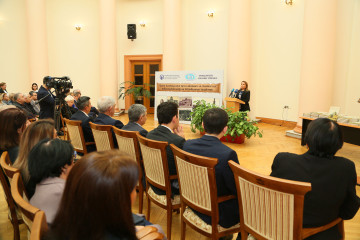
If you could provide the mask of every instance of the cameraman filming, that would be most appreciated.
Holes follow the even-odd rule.
[[[40,88],[37,94],[37,97],[39,102],[40,108],[39,119],[44,119],[49,118],[53,119],[54,118],[55,100],[55,96],[51,93],[49,85],[51,78],[47,76],[43,78],[43,84]]]

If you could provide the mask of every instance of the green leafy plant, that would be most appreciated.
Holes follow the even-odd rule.
[[[235,138],[243,134],[244,134],[246,138],[250,138],[252,136],[257,136],[262,137],[263,132],[259,130],[258,126],[255,125],[257,121],[253,121],[247,116],[247,112],[238,112],[240,111],[232,112],[230,109],[222,107],[228,114],[229,120],[227,125],[228,129],[224,136],[230,135],[233,138]],[[191,114],[191,131],[195,133],[197,128],[200,132],[204,132],[202,125],[202,119],[204,114],[206,110],[217,107],[219,107],[214,104],[207,103],[203,100],[195,101],[192,113]]]
[[[126,81],[122,83],[121,82],[119,89],[119,100],[120,98],[124,99],[126,95],[132,95],[136,101],[139,97],[144,97],[148,98],[152,96],[151,92],[145,87],[148,87],[150,85],[146,83],[140,86],[139,85],[135,85],[135,82],[130,81]],[[128,86],[124,86],[127,84],[128,84]]]

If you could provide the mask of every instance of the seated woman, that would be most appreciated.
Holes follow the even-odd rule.
[[[139,171],[137,164],[126,153],[116,150],[101,152],[94,152],[86,155],[76,162],[67,179],[62,199],[59,208],[46,239],[85,239],[89,240],[106,239],[137,239],[135,233],[136,232],[131,211],[131,206],[136,198],[136,192],[135,187],[137,183]]]
[[[30,200],[30,204],[44,211],[46,216],[47,222],[51,224],[58,209],[65,185],[65,181],[73,165],[73,156],[74,150],[72,146],[69,142],[58,139],[52,139],[46,138],[37,143],[32,149],[29,154],[28,163],[29,172],[32,180],[36,186],[34,195]]]
[[[8,151],[9,157],[11,162],[14,163],[18,155],[20,138],[26,127],[29,123],[26,116],[24,112],[17,108],[9,108],[0,112],[0,156],[4,151]]]
[[[327,118],[319,118],[310,123],[305,135],[305,141],[309,149],[305,154],[299,155],[288,153],[278,153],[273,162],[271,176],[277,177],[285,179],[311,183],[312,190],[305,195],[304,205],[303,222],[303,227],[317,227],[329,223],[339,217],[346,220],[353,218],[360,206],[360,200],[356,193],[356,177],[355,165],[352,161],[342,157],[335,156],[336,152],[343,146],[343,139],[341,129],[337,123]],[[328,230],[312,236],[306,239],[316,239],[337,240],[341,238],[338,228],[336,226]]]
[[[28,168],[28,156],[31,149],[41,140],[47,138],[51,139],[56,137],[56,132],[54,126],[54,121],[50,119],[42,119],[44,120],[39,120],[30,124],[26,129],[23,134],[20,141],[19,150],[19,154],[13,166],[16,168],[20,169],[22,177],[29,199],[31,198],[34,193],[35,189],[35,184],[30,181],[30,176]]]

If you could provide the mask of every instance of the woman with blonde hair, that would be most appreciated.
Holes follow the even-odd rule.
[[[23,181],[29,198],[34,194],[35,188],[35,184],[32,184],[30,180],[30,176],[28,168],[28,157],[29,153],[34,146],[41,140],[47,138],[52,139],[56,137],[56,132],[54,126],[54,121],[50,119],[42,119],[44,120],[39,120],[30,124],[23,133],[20,141],[19,148],[19,152],[18,157],[13,165],[16,168],[20,169]]]

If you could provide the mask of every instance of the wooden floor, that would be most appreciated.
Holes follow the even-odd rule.
[[[283,127],[277,126],[261,123],[257,125],[263,132],[263,138],[254,137],[250,139],[246,139],[245,143],[240,145],[225,143],[237,152],[240,164],[245,167],[260,173],[268,175],[271,171],[272,162],[275,156],[279,152],[283,152],[302,153],[306,152],[306,148],[301,146],[299,139],[291,138],[285,136],[285,131],[290,129]],[[8,240],[12,239],[13,232],[11,223],[7,218],[7,205],[1,188],[0,197],[0,240]],[[360,210],[352,220],[345,221],[345,226],[346,240],[360,240]],[[357,173],[360,174],[360,147],[345,143],[343,148],[339,151],[337,155],[345,157],[355,162]],[[166,229],[166,212],[152,203],[151,214],[151,222],[160,224],[165,231]],[[180,218],[179,214],[173,213],[172,235],[172,239],[176,240],[180,239]],[[199,234],[188,227],[186,233],[186,239],[194,239],[201,240],[207,238]],[[200,137],[198,133],[191,133],[189,125],[183,125],[186,139],[191,139]],[[150,130],[157,126],[153,119],[153,115],[149,114],[147,123],[145,125],[146,130]],[[26,239],[26,231],[24,226],[21,226],[21,239]],[[127,124],[127,115],[123,115],[118,118]],[[138,203],[136,202],[133,207],[134,214],[138,212]],[[144,201],[144,208],[143,212],[145,213],[147,208],[145,198]],[[360,197],[360,187],[357,187],[357,193]]]

